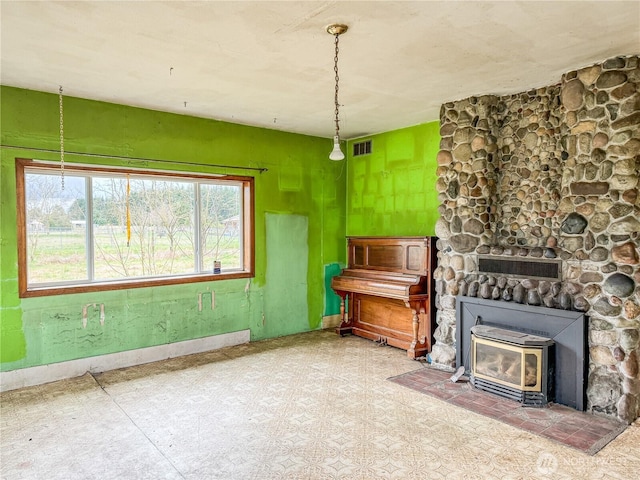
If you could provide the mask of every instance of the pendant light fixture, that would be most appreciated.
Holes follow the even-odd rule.
[[[339,36],[348,30],[348,26],[343,24],[331,24],[326,27],[326,31],[335,37],[335,50],[334,61],[335,83],[335,94],[334,98],[335,116],[335,130],[333,150],[331,152],[329,156],[330,160],[340,161],[345,158],[344,154],[341,150],[340,146],[339,127],[339,104],[338,100],[339,86],[338,61],[339,47]]]

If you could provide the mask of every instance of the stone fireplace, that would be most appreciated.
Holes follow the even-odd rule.
[[[566,73],[557,84],[507,96],[484,95],[443,104],[440,116],[441,149],[438,155],[437,188],[441,203],[436,230],[439,251],[436,278],[437,326],[431,357],[433,364],[450,367],[456,364],[456,298],[467,297],[584,313],[588,319],[587,336],[586,409],[631,422],[640,415],[640,202],[638,194],[640,162],[640,64],[638,56],[614,57],[599,64]]]

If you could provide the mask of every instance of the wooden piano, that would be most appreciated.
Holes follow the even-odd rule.
[[[407,350],[408,356],[413,359],[424,356],[431,351],[432,337],[435,326],[435,283],[432,277],[436,264],[436,237],[348,237],[348,267],[332,279],[331,287],[341,298],[340,310],[342,321],[336,332],[342,335],[349,333]]]

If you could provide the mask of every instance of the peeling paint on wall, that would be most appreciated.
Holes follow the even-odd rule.
[[[215,310],[215,292],[211,291],[212,292],[200,292],[198,295],[198,311],[202,313],[203,307],[203,298],[206,300],[207,295],[210,299],[210,306],[211,310]]]
[[[105,312],[104,303],[99,304],[95,303],[86,303],[82,308],[82,324],[83,328],[87,327],[89,312],[89,308],[92,307],[94,312],[98,310],[98,307],[100,312],[99,319],[100,325],[104,327],[105,317]]]

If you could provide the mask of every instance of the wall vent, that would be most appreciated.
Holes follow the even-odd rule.
[[[534,279],[542,279],[554,281],[561,281],[561,260],[537,259],[528,258],[524,259],[510,257],[488,256],[478,255],[478,272],[487,274]]]
[[[355,143],[353,145],[353,156],[359,156],[369,154],[371,153],[371,140],[366,140],[366,141]]]

